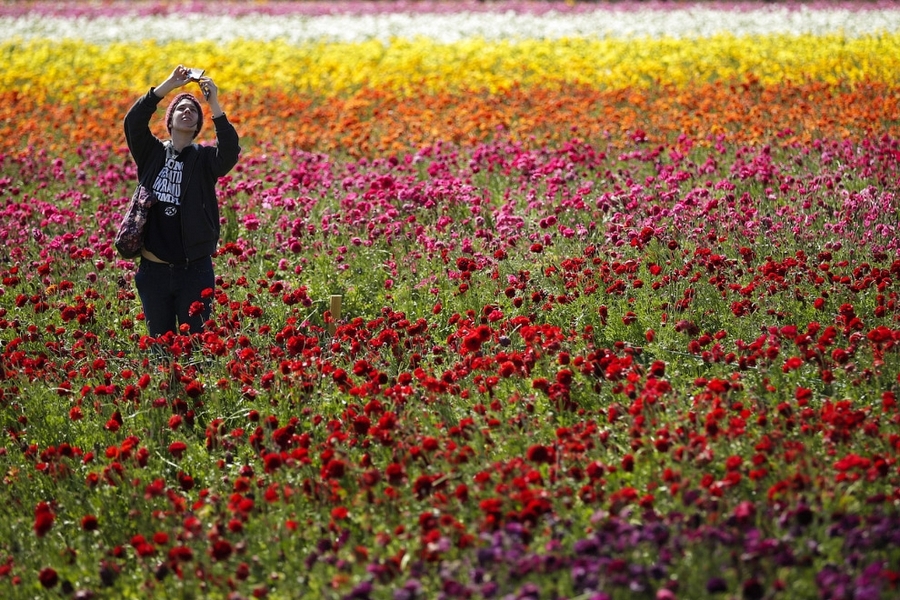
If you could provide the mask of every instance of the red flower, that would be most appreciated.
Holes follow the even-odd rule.
[[[359,415],[354,418],[353,425],[354,431],[359,435],[365,435],[368,433],[371,426],[371,420],[365,415]]]
[[[58,582],[58,574],[53,568],[49,567],[44,567],[39,573],[38,577],[41,584],[44,588],[51,588],[55,586]]]
[[[803,362],[801,358],[794,356],[796,357],[791,357],[786,360],[782,367],[783,372],[786,373],[798,369],[802,366]]]
[[[553,447],[541,445],[533,445],[527,450],[526,457],[531,462],[552,464],[555,460],[555,451]]]
[[[537,378],[532,381],[532,388],[546,392],[550,386],[549,381],[545,378]]]
[[[180,441],[175,441],[170,444],[168,448],[169,453],[175,458],[178,459],[182,458],[183,455],[187,448],[187,446],[184,442]]]
[[[401,464],[395,462],[388,465],[385,470],[385,474],[391,484],[396,484],[401,483],[405,476],[406,475],[405,470]]]
[[[275,471],[282,466],[283,463],[281,455],[278,453],[272,452],[265,455],[264,460],[264,469],[266,473],[271,473]]]
[[[248,563],[243,562],[235,569],[235,576],[241,581],[245,581],[249,577],[250,573],[250,569]]]
[[[88,531],[93,531],[97,530],[99,525],[97,517],[93,515],[88,514],[83,517],[81,522],[81,526],[83,530]]]
[[[346,469],[346,465],[341,459],[330,459],[322,470],[321,476],[325,479],[339,479],[344,476]]]
[[[469,492],[467,484],[459,484],[454,491],[454,495],[459,501],[463,502],[467,502],[469,498]]]
[[[189,307],[188,311],[188,315],[192,317],[200,314],[204,311],[205,307],[204,303],[200,301],[194,301]]]
[[[43,537],[52,527],[55,521],[55,515],[47,502],[40,502],[35,509],[34,531],[38,537]]]
[[[177,476],[178,481],[181,488],[185,491],[190,491],[194,486],[194,482],[193,478],[189,475],[183,472],[179,472]]]
[[[470,353],[478,351],[483,343],[479,336],[475,333],[464,338],[462,346],[464,353]]]
[[[143,557],[147,557],[154,556],[157,552],[155,547],[151,544],[141,535],[137,535],[132,538],[131,543],[138,556]]]
[[[169,551],[168,555],[170,560],[174,562],[187,562],[193,560],[193,552],[190,547],[184,546],[174,546]]]
[[[416,496],[420,500],[426,497],[432,492],[434,480],[439,476],[420,475],[415,481],[413,485],[413,489]]]
[[[203,384],[196,380],[191,380],[185,387],[185,392],[188,397],[192,398],[196,398],[200,396],[203,392]]]
[[[219,539],[214,543],[211,549],[211,555],[214,560],[219,561],[227,560],[232,554],[232,544],[226,540]]]
[[[273,441],[283,450],[287,450],[291,444],[296,430],[295,425],[290,424],[276,429],[272,434]]]

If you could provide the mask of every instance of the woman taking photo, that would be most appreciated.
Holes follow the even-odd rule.
[[[215,189],[218,178],[227,174],[236,165],[240,152],[239,137],[220,105],[217,85],[208,77],[179,64],[164,82],[152,88],[133,105],[124,119],[125,139],[137,167],[138,179],[152,188],[157,200],[149,210],[140,263],[135,279],[149,333],[153,337],[186,329],[191,333],[200,332],[211,313],[212,292],[215,282],[211,255],[216,251],[220,232],[219,209]],[[216,145],[201,145],[193,142],[203,127],[203,111],[199,99],[187,92],[178,93],[168,105],[165,116],[169,140],[158,139],[150,130],[150,121],[164,97],[192,81],[197,82],[209,109],[216,134]]]

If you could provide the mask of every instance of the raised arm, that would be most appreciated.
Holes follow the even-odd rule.
[[[162,143],[150,130],[149,123],[161,100],[170,92],[185,85],[190,79],[190,70],[179,64],[161,84],[152,88],[135,102],[129,110],[124,119],[124,131],[127,145],[137,165],[140,174],[154,146]]]
[[[222,108],[219,99],[219,91],[217,86],[211,78],[204,76],[199,79],[200,88],[209,107],[216,132],[217,144],[217,152],[213,167],[214,173],[220,177],[228,173],[236,164],[240,155],[239,137],[234,127],[229,121]]]

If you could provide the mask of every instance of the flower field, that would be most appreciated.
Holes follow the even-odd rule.
[[[900,596],[900,189],[900,10],[891,2],[849,3],[264,2],[120,2],[0,3],[0,315],[0,581],[4,598],[619,599],[888,599]],[[136,264],[118,258],[111,242],[137,179],[121,127],[128,106],[181,63],[207,69],[241,138],[242,160],[218,185],[223,222],[212,317],[201,334],[148,338],[133,281]],[[153,131],[164,136],[161,109]]]

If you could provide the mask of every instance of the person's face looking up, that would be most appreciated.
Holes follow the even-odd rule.
[[[186,130],[192,133],[195,132],[199,116],[197,109],[194,103],[186,99],[180,102],[174,109],[172,119],[172,128]]]

